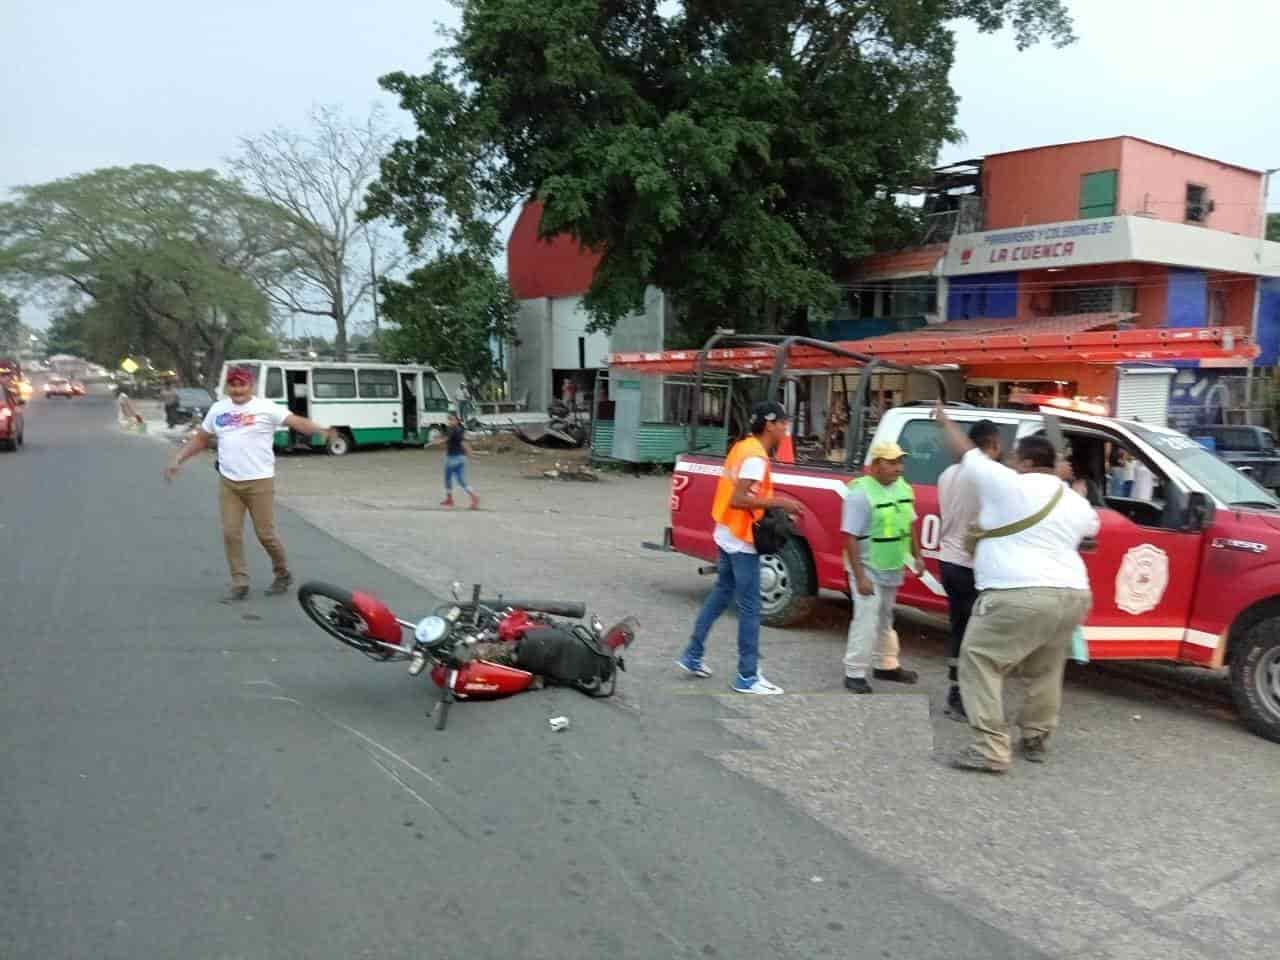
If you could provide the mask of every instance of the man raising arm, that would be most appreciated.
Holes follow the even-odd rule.
[[[337,431],[287,411],[272,401],[254,397],[254,373],[248,368],[234,368],[228,372],[226,382],[227,398],[213,404],[195,435],[187,442],[164,471],[166,480],[172,482],[185,462],[217,440],[217,468],[220,475],[220,508],[224,546],[231,577],[231,589],[222,602],[235,603],[248,599],[249,577],[243,549],[243,520],[248,511],[259,541],[271,559],[275,578],[266,593],[273,596],[287,593],[292,583],[284,547],[276,532],[274,522],[274,436],[277,429],[285,426],[307,435],[328,434],[331,438]]]

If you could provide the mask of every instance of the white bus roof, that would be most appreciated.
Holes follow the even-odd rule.
[[[434,367],[423,364],[409,363],[355,361],[318,358],[314,360],[242,358],[225,360],[224,366],[229,367],[244,364],[268,365],[291,369],[298,369],[319,367],[345,367],[365,369],[409,369],[436,372]]]

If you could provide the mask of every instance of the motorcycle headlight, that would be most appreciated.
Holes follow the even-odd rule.
[[[447,621],[438,616],[432,615],[424,618],[416,625],[414,632],[415,639],[421,644],[430,645],[435,643],[444,637],[448,629]]]

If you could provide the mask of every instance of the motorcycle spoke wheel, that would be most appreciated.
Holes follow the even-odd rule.
[[[368,624],[356,609],[350,592],[324,584],[303,584],[298,593],[299,602],[309,618],[328,634],[346,645],[374,659],[385,660],[391,656],[390,652],[381,647],[368,636]]]

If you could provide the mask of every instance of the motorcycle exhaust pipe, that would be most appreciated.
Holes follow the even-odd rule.
[[[717,574],[719,568],[715,565],[711,565],[709,566],[699,566],[697,569],[697,573],[704,576]]]

